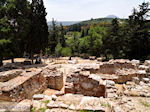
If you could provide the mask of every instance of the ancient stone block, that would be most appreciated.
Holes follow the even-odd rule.
[[[48,87],[52,89],[61,90],[63,88],[64,84],[64,82],[63,78],[64,80],[63,73],[56,70],[54,71],[48,69],[44,69],[42,73],[44,76],[46,78]]]
[[[123,68],[130,69],[135,69],[138,67],[130,61],[128,60],[110,60],[109,62],[105,62],[100,64],[99,66],[100,66],[98,70],[96,71],[92,71],[91,69],[91,73],[95,73],[108,74],[115,74],[118,69],[125,69]]]
[[[67,82],[65,86],[65,93],[69,93],[82,94],[86,96],[93,96],[98,97],[103,96],[104,98],[106,94],[105,91],[106,93],[105,83],[101,80],[100,76],[93,74],[88,75],[86,74],[72,74],[71,76],[67,77]]]
[[[15,107],[10,110],[13,112],[30,112],[31,110],[32,104],[31,100],[24,100],[20,102],[15,106],[13,106]]]
[[[150,60],[145,60],[144,65],[146,66],[150,66]]]
[[[25,73],[24,75],[20,76],[19,76],[4,83],[3,84],[0,88],[0,90],[2,93],[0,95],[0,100],[11,101],[20,101],[24,99],[31,99],[34,94],[43,92],[47,87],[46,82],[46,78],[41,74],[41,70],[37,70],[37,71]]]

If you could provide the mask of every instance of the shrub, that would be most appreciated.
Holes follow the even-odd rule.
[[[70,48],[68,47],[66,47],[62,49],[61,54],[63,56],[71,56],[72,54],[72,52]]]

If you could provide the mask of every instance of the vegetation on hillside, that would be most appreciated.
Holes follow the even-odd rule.
[[[63,51],[61,51],[64,47],[69,49],[70,53],[68,53],[69,55],[76,56],[103,56],[107,58],[107,59],[114,58],[123,58],[134,59],[138,59],[142,60],[147,59],[150,57],[150,50],[149,52],[150,44],[150,29],[149,25],[150,23],[147,19],[149,12],[150,12],[149,3],[142,3],[139,7],[139,8],[133,10],[133,12],[129,17],[129,19],[107,18],[96,19],[92,19],[88,21],[84,21],[77,24],[75,24],[65,28],[66,33],[64,37],[65,37],[65,46],[63,47],[58,43],[57,42],[58,46],[56,47],[57,53],[59,50],[59,56],[64,56],[64,55],[60,53]],[[50,30],[51,33],[54,30]],[[58,29],[59,31],[59,27],[58,25]]]

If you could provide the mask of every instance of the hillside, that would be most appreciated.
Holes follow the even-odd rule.
[[[83,21],[76,24],[85,25],[97,24],[103,22],[111,23],[111,21],[115,18],[96,18],[98,19],[94,19]],[[125,21],[127,19],[121,19],[117,18],[121,21]]]
[[[121,19],[114,15],[109,15],[106,17],[102,18],[98,18],[89,20],[81,21],[58,21],[57,23],[59,26],[61,22],[63,26],[67,26],[78,25],[82,25],[80,26],[85,25],[97,24],[103,22],[111,23],[111,21],[115,18],[117,18],[122,21],[127,20],[125,19]],[[52,21],[50,21],[48,22],[49,28],[51,24],[52,26]]]
[[[59,25],[61,22],[63,26],[68,26],[78,23],[80,21],[58,21],[57,24]],[[48,21],[48,25],[52,25],[52,21],[50,21],[49,23]]]
[[[120,18],[115,15],[109,15],[105,18]]]

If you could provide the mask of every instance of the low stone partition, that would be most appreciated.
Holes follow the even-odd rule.
[[[124,83],[128,81],[131,81],[133,77],[137,77],[141,79],[142,79],[142,78],[147,76],[147,71],[145,70],[141,70],[139,69],[139,65],[134,62],[133,64],[133,62],[128,60],[121,59],[119,60],[111,60],[107,62],[104,62],[99,64],[99,69],[98,67],[86,69],[82,69],[82,70],[89,71],[91,75],[92,74],[96,74],[100,76],[103,80],[111,80],[116,82],[117,83]]]
[[[41,70],[37,70],[33,72],[31,72],[23,73],[19,76],[8,81],[3,83],[1,83],[0,90],[1,94],[0,95],[0,100],[9,101],[20,101],[24,99],[31,99],[33,95],[37,93],[41,93],[47,88],[46,79],[41,73]]]
[[[80,94],[87,96],[103,97],[106,97],[106,84],[102,81],[104,80],[101,80],[100,76],[93,74],[80,73],[76,73],[74,74],[73,74],[67,77],[66,82],[65,89],[65,93]]]
[[[132,81],[133,77],[138,77],[139,79],[143,79],[142,78],[147,76],[147,74],[145,70],[141,70],[127,69],[121,69],[123,70],[118,70],[116,73],[117,78],[112,81],[115,81],[117,83],[124,83],[128,81]]]
[[[123,68],[130,69],[137,69],[137,65],[128,60],[122,60],[124,59],[120,60],[122,59],[118,60],[111,60],[107,62],[102,63],[99,65],[99,69],[97,70],[91,69],[90,72],[96,74],[96,73],[105,74],[115,74],[118,69],[125,69]]]

